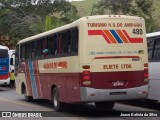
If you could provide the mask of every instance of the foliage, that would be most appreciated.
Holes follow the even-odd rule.
[[[100,0],[102,1],[98,3],[96,7],[98,11],[98,9],[100,9],[100,13],[103,14],[104,14],[104,13],[107,8],[110,12],[112,14],[124,13],[124,14],[128,13],[128,10],[129,12],[132,5],[131,2],[132,4],[132,0]]]
[[[63,0],[1,0],[0,3],[0,35],[6,36],[12,40],[18,40],[43,32],[67,23],[69,23],[73,21],[78,18],[77,14],[77,10],[75,6],[71,5],[71,3],[67,1]]]
[[[78,11],[78,15],[81,17],[92,15],[92,10],[94,13],[95,7],[94,5],[98,4],[101,0],[85,0],[83,1],[72,1],[74,2],[70,3],[76,7]]]
[[[36,34],[41,33],[45,31],[52,30],[50,29],[56,28],[63,25],[64,24],[59,18],[49,15],[47,15],[45,19],[45,23],[40,17],[37,22],[31,25],[30,28],[33,32],[34,33]]]
[[[126,14],[133,15],[143,17],[145,19],[146,23],[146,28],[147,32],[150,32],[157,31],[160,26],[158,26],[158,22],[160,17],[158,16],[155,17],[153,13],[154,13],[155,10],[153,4],[154,6],[154,1],[152,0],[102,0],[96,5],[96,9],[94,13],[95,14]]]

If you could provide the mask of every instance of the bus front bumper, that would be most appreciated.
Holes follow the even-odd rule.
[[[10,82],[8,78],[7,80],[0,80],[0,86],[4,86],[9,85]]]

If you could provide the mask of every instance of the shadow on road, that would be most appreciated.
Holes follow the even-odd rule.
[[[140,107],[147,108],[155,110],[160,110],[160,103],[156,103],[158,102],[151,100],[147,100],[143,99],[145,100],[130,100],[124,101],[120,101],[120,103],[131,105]]]
[[[64,111],[62,111],[59,115],[59,117],[66,117],[70,116],[74,117],[72,116],[77,117],[115,117],[113,116],[117,117],[121,115],[120,114],[123,112],[121,111],[117,111],[113,109],[114,110],[107,110],[105,111],[97,110],[93,103],[88,104],[78,103],[80,104],[76,103],[78,104],[66,104]],[[37,99],[33,101],[32,104],[47,108],[51,109],[53,109],[53,110],[54,111],[49,111],[48,115],[55,113],[55,112],[52,106],[52,103],[50,101],[46,100],[41,100]],[[21,99],[21,101],[26,101],[23,99]],[[126,111],[125,113],[127,113]]]
[[[0,92],[3,91],[8,91],[10,89],[7,87],[0,87]]]

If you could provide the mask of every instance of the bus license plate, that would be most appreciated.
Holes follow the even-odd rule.
[[[127,92],[110,92],[110,95],[123,95],[127,94]]]

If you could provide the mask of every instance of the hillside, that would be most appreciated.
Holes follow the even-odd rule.
[[[98,3],[100,0],[86,0],[82,1],[75,1],[71,3],[77,8],[79,16],[81,17],[91,15],[91,12],[94,4]],[[160,1],[158,0],[154,0],[155,11],[155,15],[156,17],[160,16],[160,6],[159,8],[160,4]]]
[[[82,1],[73,1],[72,4],[73,5],[77,8],[79,16],[81,17],[91,15],[92,8],[94,4],[98,3],[100,0],[86,0]]]
[[[155,13],[156,16],[160,16],[160,1],[158,0],[154,0]]]

